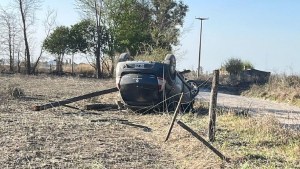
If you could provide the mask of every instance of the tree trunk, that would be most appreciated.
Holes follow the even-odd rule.
[[[20,73],[20,51],[18,51],[18,59],[17,68],[17,72]]]
[[[26,61],[27,60],[26,62],[27,74],[31,74],[31,69],[30,54],[28,41],[27,37],[26,28],[26,24],[25,15],[23,9],[24,11],[23,7],[22,0],[19,0],[19,5],[22,18],[23,30],[25,45],[26,59],[27,57]]]
[[[72,55],[72,60],[71,64],[72,68],[72,75],[74,75],[74,52]]]
[[[101,37],[100,22],[100,17],[102,17],[98,15],[97,6],[96,0],[95,2],[95,10],[96,20],[97,38],[96,53],[95,52],[96,56],[96,72],[97,78],[100,78],[101,76],[101,72],[100,57],[101,41]]]
[[[99,48],[97,44],[96,55],[96,71],[97,75],[96,73],[98,79],[99,78],[101,77],[101,73],[100,58],[100,46]]]
[[[33,67],[32,66],[32,70],[31,73],[34,74],[36,73],[36,69],[42,56],[44,49],[43,51],[43,47],[42,46],[40,52],[39,56],[36,61]]]
[[[10,70],[9,68],[10,72],[12,72],[14,71],[14,63],[13,54],[12,43],[11,30],[9,30],[9,43],[8,41],[9,45],[9,54],[10,66]]]

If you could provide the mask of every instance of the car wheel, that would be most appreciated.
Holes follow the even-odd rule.
[[[168,66],[168,70],[171,78],[174,79],[175,79],[176,75],[176,59],[174,55],[172,54],[167,54],[165,58],[165,62]]]
[[[130,60],[130,55],[127,53],[122,53],[119,57],[118,63],[119,62],[124,62]]]
[[[196,97],[197,96],[199,92],[199,88],[196,82],[192,80],[188,80],[187,83],[190,87],[191,89],[190,94],[191,92],[192,97]]]

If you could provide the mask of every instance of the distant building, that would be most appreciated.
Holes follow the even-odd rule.
[[[247,82],[263,84],[268,82],[269,78],[271,74],[270,72],[263,71],[255,69],[249,69],[242,71],[240,75],[242,81]]]

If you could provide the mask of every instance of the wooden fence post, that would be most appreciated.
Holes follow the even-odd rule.
[[[180,110],[181,103],[183,95],[183,94],[182,92],[178,103],[178,104],[176,108],[173,116],[172,121],[169,128],[165,141],[165,142],[169,139],[172,129],[174,125],[174,123],[178,114]]]
[[[200,141],[211,150],[218,156],[223,160],[227,161],[228,163],[230,160],[230,158],[228,158],[225,156],[218,150],[212,145],[199,135],[189,127],[179,120],[178,122],[177,120],[177,124],[178,124],[183,128],[189,132]]]
[[[219,77],[219,70],[214,70],[214,75],[212,83],[211,96],[210,100],[209,113],[209,132],[208,130],[209,141],[213,142],[215,139],[215,134],[216,118],[216,114],[217,96],[218,91]]]

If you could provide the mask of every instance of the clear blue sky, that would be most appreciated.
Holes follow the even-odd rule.
[[[196,68],[197,63],[200,29],[200,21],[195,19],[195,17],[209,17],[209,20],[203,22],[203,29],[201,63],[205,70],[210,71],[219,67],[227,59],[231,57],[237,57],[243,60],[247,60],[254,64],[257,69],[266,70],[274,72],[300,74],[300,1],[294,0],[263,0],[216,0],[212,1],[198,0],[185,0],[184,2],[189,5],[189,10],[184,27],[190,30],[183,35],[181,42],[181,49],[185,52],[184,59],[181,64],[181,68],[186,66]]]
[[[200,25],[200,21],[195,19],[195,17],[209,17],[209,20],[203,22],[201,65],[205,71],[211,71],[218,68],[229,58],[234,57],[249,61],[258,69],[279,73],[300,74],[300,1],[296,0],[225,0],[216,0],[212,1],[202,0],[183,0],[183,2],[189,6],[189,10],[185,20],[182,37],[180,41],[181,45],[177,47],[179,50],[176,54],[181,57],[178,67],[180,69],[197,69],[199,44]],[[74,0],[44,0],[43,7],[44,9],[39,12],[37,16],[42,20],[47,8],[51,8],[57,10],[57,21],[58,25],[70,25],[76,23],[79,19],[79,15],[75,8]],[[12,0],[1,0],[0,3],[2,5]]]

